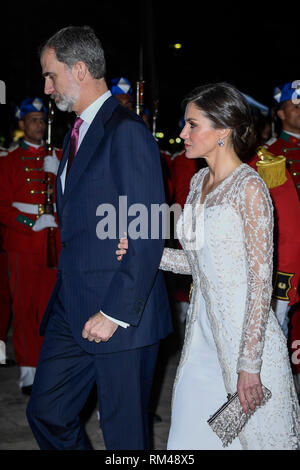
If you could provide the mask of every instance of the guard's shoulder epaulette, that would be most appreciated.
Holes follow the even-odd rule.
[[[257,150],[258,160],[256,163],[257,169],[259,174],[266,184],[269,189],[279,186],[283,184],[287,181],[286,172],[286,159],[283,155],[275,156],[264,147],[259,147]]]

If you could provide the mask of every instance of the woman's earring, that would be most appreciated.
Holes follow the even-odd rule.
[[[225,142],[224,143],[224,139],[220,138],[218,140],[218,145],[221,147],[223,147]]]

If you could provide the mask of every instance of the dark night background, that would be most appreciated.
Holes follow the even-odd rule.
[[[299,30],[297,24],[297,9],[290,1],[286,9],[283,4],[275,6],[273,2],[224,2],[220,3],[198,1],[176,2],[159,0],[107,1],[90,2],[86,0],[79,3],[65,2],[26,3],[20,4],[13,1],[1,6],[0,77],[6,84],[6,105],[0,105],[0,136],[4,136],[6,145],[10,142],[16,123],[13,117],[15,106],[28,96],[43,96],[43,81],[37,52],[38,46],[57,30],[68,25],[90,25],[97,31],[106,53],[108,86],[111,78],[126,76],[134,86],[139,77],[139,46],[143,44],[143,77],[145,81],[145,103],[151,113],[154,100],[159,98],[159,111],[157,127],[170,137],[178,134],[178,122],[181,115],[180,104],[184,95],[194,87],[204,82],[224,80],[235,84],[238,88],[266,105],[270,105],[274,86],[299,78]],[[56,145],[61,145],[61,139],[72,116],[55,110]],[[170,45],[180,41],[182,48],[176,51]]]

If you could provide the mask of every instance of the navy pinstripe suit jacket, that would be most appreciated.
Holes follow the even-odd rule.
[[[119,196],[127,196],[127,205],[129,209],[134,204],[143,204],[148,210],[148,233],[151,233],[151,204],[162,204],[165,200],[158,147],[149,130],[140,118],[123,107],[111,96],[103,104],[90,126],[77,153],[67,178],[63,195],[60,178],[68,156],[70,132],[66,135],[63,147],[63,156],[58,170],[56,192],[57,209],[62,247],[59,262],[57,281],[45,312],[41,326],[41,334],[45,333],[47,323],[58,294],[75,339],[88,353],[100,353],[113,352],[131,349],[153,344],[169,334],[172,330],[169,304],[163,274],[158,268],[165,243],[162,237],[155,239],[129,239],[129,249],[121,262],[117,261],[115,253],[118,244]],[[112,338],[106,343],[89,342],[80,335],[87,319],[101,309],[106,314],[130,324],[127,330],[119,326]],[[96,232],[97,225],[101,219],[96,213],[100,204],[109,204],[115,209],[116,238],[99,239]],[[138,215],[128,217],[128,224],[135,220]]]

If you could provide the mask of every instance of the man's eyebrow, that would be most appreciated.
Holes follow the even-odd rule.
[[[44,72],[42,75],[44,78],[51,75],[53,76],[56,75],[52,72]]]

